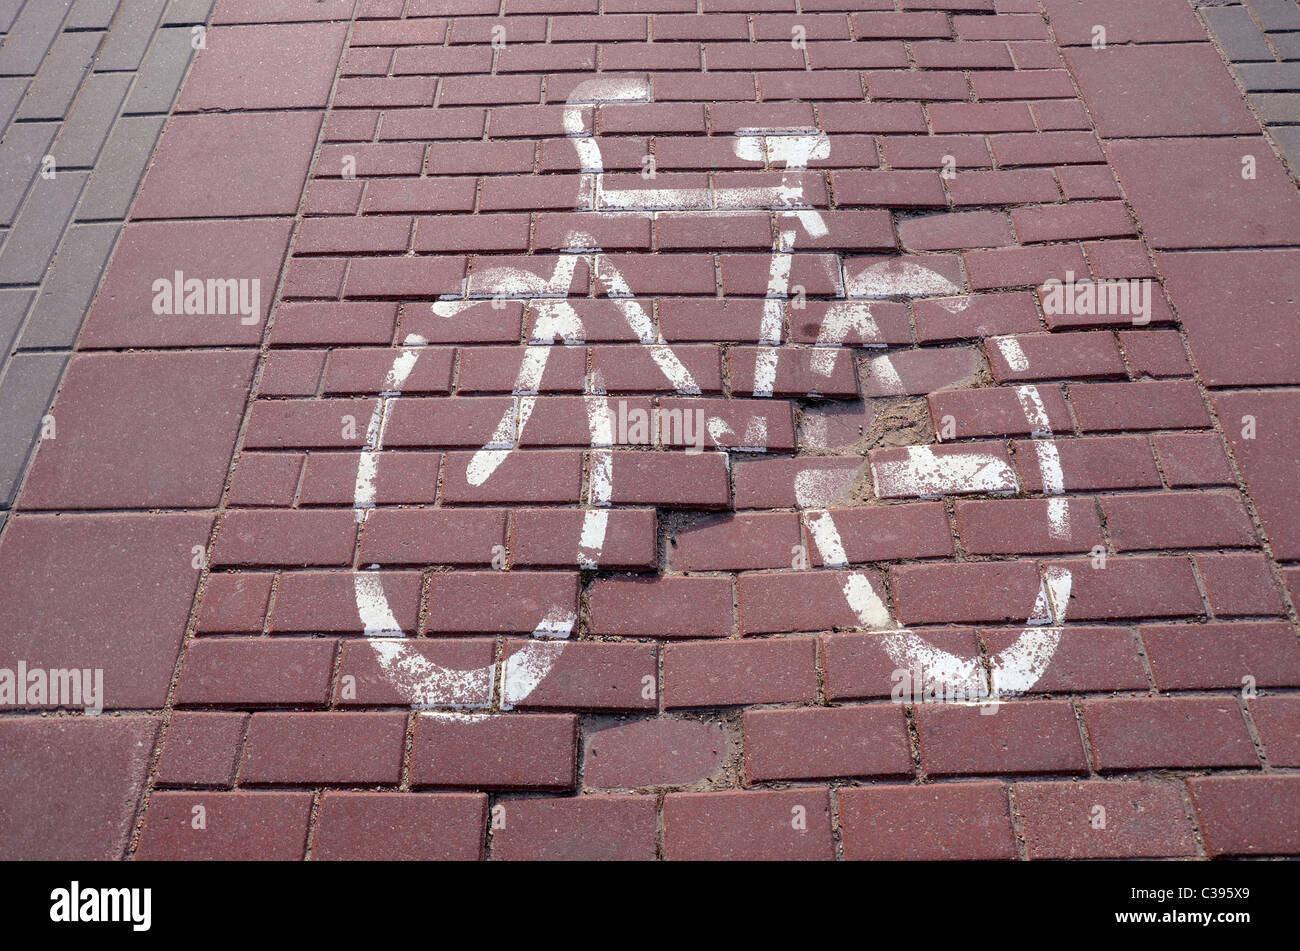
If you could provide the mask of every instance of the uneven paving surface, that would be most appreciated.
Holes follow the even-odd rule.
[[[1202,21],[1189,0],[219,0],[81,333],[43,438],[0,538],[0,668],[103,670],[103,715],[71,713],[67,696],[0,694],[0,851],[5,857],[190,858],[964,858],[1277,856],[1300,854],[1299,529],[1292,498],[1300,449],[1300,195]],[[1286,4],[1248,3],[1277,60],[1285,68]]]

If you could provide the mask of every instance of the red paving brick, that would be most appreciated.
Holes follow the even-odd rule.
[[[108,515],[20,515],[9,518],[0,552],[0,598],[7,607],[0,618],[0,640],[6,657],[35,669],[82,668],[103,669],[103,700],[106,709],[159,709],[165,703],[200,572],[193,564],[195,546],[201,552],[212,527],[210,518],[197,514],[136,514]]]
[[[1217,394],[1214,398],[1215,406],[1224,421],[1224,429],[1242,472],[1243,479],[1258,511],[1275,558],[1285,561],[1300,558],[1300,530],[1297,526],[1294,508],[1286,503],[1289,467],[1297,457],[1297,429],[1284,420],[1294,420],[1300,401],[1296,390],[1244,391]]]
[[[1296,384],[1300,354],[1292,327],[1297,297],[1295,282],[1288,279],[1300,265],[1300,255],[1293,251],[1224,252],[1159,254],[1158,259],[1203,378],[1208,386],[1271,385]],[[1222,307],[1225,300],[1234,300],[1247,306],[1242,312]]]
[[[1297,729],[1297,719],[1300,715],[1300,699],[1293,695],[1258,698],[1251,701],[1249,705],[1256,727],[1259,732],[1269,764],[1275,767],[1290,767],[1300,762],[1300,733]]]
[[[519,708],[609,711],[656,710],[658,697],[657,676],[657,649],[653,645],[637,643],[587,642],[568,645],[556,657],[544,681],[516,703]],[[529,645],[522,641],[507,641],[504,649],[506,661],[515,656],[527,656]]]
[[[313,795],[307,792],[171,792],[157,792],[151,799],[136,855],[138,860],[257,860],[280,861],[302,859],[305,855]]]
[[[1187,784],[1200,823],[1208,852],[1211,856],[1292,855],[1300,848],[1300,836],[1292,819],[1300,799],[1300,782],[1294,775],[1254,776],[1192,777]]]
[[[5,717],[0,723],[0,735],[10,761],[0,780],[3,796],[0,815],[4,857],[8,860],[106,860],[120,858],[129,844],[135,812],[149,765],[149,750],[156,742],[161,720],[153,715],[95,719],[52,719]]]
[[[936,705],[922,708],[917,717],[922,764],[927,773],[934,776],[949,776],[965,774],[1079,774],[1087,771],[1083,747],[1073,711],[1070,703],[1052,700],[1029,704],[1011,704],[993,713],[975,706]]]
[[[316,716],[300,713],[259,713],[252,717],[240,772],[242,781],[251,784],[285,783],[292,784],[324,783],[349,785],[396,784],[400,777],[403,743],[407,717],[399,713],[379,712],[331,713]]]
[[[672,793],[665,798],[663,810],[664,836],[664,857],[670,860],[740,860],[767,859],[800,860],[830,859],[834,857],[830,818],[830,799],[826,787],[801,787],[784,791],[730,791],[714,793]]]
[[[1043,0],[1050,24],[1059,42],[1069,46],[1092,45],[1094,25],[1105,27],[1107,44],[1135,43],[1170,43],[1186,41],[1204,41],[1206,34],[1191,8],[1178,0],[1150,0],[1139,9],[1125,0]]]
[[[826,709],[746,711],[743,724],[746,749],[746,776],[752,782],[788,779],[805,779],[836,775],[851,777],[911,775],[912,762],[907,741],[905,721],[897,705],[873,707],[845,707]]]
[[[462,793],[387,795],[383,794],[331,791],[323,794],[312,849],[313,858],[318,860],[443,861],[464,861],[482,859],[488,800],[484,794]]]
[[[991,860],[1016,858],[1017,852],[1005,786],[999,783],[978,782],[947,785],[909,786],[877,786],[841,789],[839,799],[845,859],[850,860]]]
[[[1210,688],[1229,688],[1252,684],[1284,687],[1297,685],[1300,680],[1300,647],[1287,624],[1264,622],[1235,622],[1198,625],[1144,625],[1140,629],[1157,688],[1163,690]]]
[[[1128,782],[1068,782],[1016,783],[1014,788],[1017,811],[1021,814],[1028,853],[1030,859],[1172,857],[1198,854],[1178,784],[1152,781]]]
[[[1299,540],[1294,508],[1300,196],[1186,0],[969,0],[473,3],[222,0],[166,127],[51,409],[38,449],[0,523],[0,669],[102,668],[105,718],[80,717],[77,697],[0,693],[9,766],[0,785],[0,858],[185,859],[1037,859],[1296,855]],[[1072,306],[1094,278],[1143,280],[1135,308]],[[1046,282],[1074,280],[1076,299],[1056,309]],[[955,687],[986,692],[998,703],[952,702]]]
[[[28,509],[80,509],[209,507],[218,503],[254,364],[251,354],[228,352],[99,354],[78,356],[71,365],[61,393],[60,410],[65,416],[56,438],[44,443],[37,455],[21,504]]]
[[[235,782],[239,753],[248,725],[249,715],[230,712],[176,712],[169,723],[157,769],[156,780],[160,785],[231,787]]]
[[[495,824],[492,833],[492,858],[503,860],[615,860],[628,861],[653,859],[656,855],[657,805],[650,796],[611,796],[590,794],[572,798],[498,799]]]
[[[1229,76],[1220,66],[1219,53],[1211,43],[1119,46],[1104,49],[1082,48],[1070,50],[1065,54],[1100,133],[1107,138],[1115,138],[1254,133],[1257,125]]]
[[[414,785],[459,788],[530,789],[572,789],[576,783],[578,718],[570,715],[547,714],[459,717],[455,715],[424,714],[417,718],[410,779]]]
[[[1293,245],[1300,241],[1300,196],[1263,136],[1228,138],[1189,138],[1115,139],[1107,144],[1111,161],[1153,248],[1176,249]],[[1243,178],[1243,158],[1253,158],[1255,178]]]
[[[631,789],[664,786],[684,786],[706,780],[719,770],[728,755],[726,737],[720,725],[688,720],[658,718],[599,728],[588,734],[585,741],[583,783],[587,788]]]
[[[297,211],[312,149],[320,129],[321,115],[315,112],[287,112],[282,114],[266,113],[177,116],[169,120],[153,166],[141,191],[133,213],[138,218],[184,219],[247,216],[293,215]],[[265,175],[265,168],[275,169],[275,175]]]
[[[116,256],[89,314],[80,343],[83,349],[115,349],[125,347],[157,347],[251,345],[259,342],[274,301],[274,286],[287,249],[291,223],[283,220],[229,221],[182,221],[130,223],[124,230]],[[206,284],[207,280],[247,279],[248,301],[252,301],[255,280],[259,310],[249,315],[238,308],[238,295],[228,299],[225,313],[208,311]],[[175,282],[178,271],[184,280],[198,279],[204,281],[202,308],[175,309]],[[172,290],[171,306],[167,308],[165,295],[157,313],[152,305],[163,289],[154,287],[156,281],[165,281]]]
[[[1106,773],[1126,769],[1175,768],[1189,765],[1251,767],[1259,763],[1235,698],[1230,695],[1214,698],[1150,698],[1083,701],[1081,708],[1091,741],[1098,771]]]
[[[228,108],[251,109],[324,108],[327,104],[334,77],[333,59],[341,50],[346,32],[346,23],[327,23],[217,27],[207,32],[205,50],[197,59],[176,110],[191,112]]]

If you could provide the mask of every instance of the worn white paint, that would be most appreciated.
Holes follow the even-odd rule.
[[[441,707],[484,708],[491,706],[493,678],[493,666],[468,669],[442,667],[415,650],[406,639],[390,639],[374,638],[369,641],[387,678],[415,708]]]
[[[589,491],[590,504],[600,506],[607,506],[611,503],[613,484],[613,453],[609,451],[592,451],[591,456],[591,467]]]
[[[1045,492],[1061,492],[1061,470],[1059,458],[1055,444],[1045,443],[1035,443],[1035,448],[1039,463],[1044,475]],[[1054,538],[1062,539],[1070,537],[1069,508],[1068,500],[1061,498],[1050,498],[1048,502],[1048,512],[1049,534]],[[1053,482],[1049,485],[1046,475],[1050,470],[1053,474]]]
[[[364,632],[367,637],[401,636],[402,632],[399,624],[393,615],[382,585],[382,579],[378,575],[359,572],[354,575],[354,585],[355,597]]]
[[[496,469],[504,462],[515,443],[515,425],[519,402],[516,397],[504,413],[488,443],[472,456],[466,471],[466,478],[469,485],[478,486],[483,485]]]
[[[859,298],[924,297],[951,295],[959,292],[960,288],[939,273],[916,262],[899,260],[883,260],[868,266],[846,280],[846,296]]]
[[[567,300],[561,299],[538,300],[532,305],[535,316],[532,330],[529,336],[529,343],[537,345],[550,345],[559,342],[569,345],[579,345],[585,342],[585,331],[577,312]]]
[[[961,696],[977,696],[986,692],[985,676],[979,657],[966,658],[938,648],[919,635],[906,631],[883,633],[881,641],[886,651],[899,669],[922,672],[926,680],[931,680],[936,687]]]
[[[608,527],[609,512],[605,509],[590,509],[585,512],[580,535],[578,559],[579,566],[585,569],[594,569],[598,567]]]
[[[734,448],[740,451],[752,451],[767,452],[768,443],[767,416],[751,416],[746,426],[745,434],[741,445]]]
[[[471,308],[478,306],[483,302],[479,300],[444,299],[433,302],[430,310],[437,316],[450,319]]]
[[[829,158],[831,151],[830,141],[826,133],[801,134],[804,130],[794,130],[796,134],[788,135],[776,135],[774,130],[769,130],[765,143],[769,161],[773,164],[783,164],[787,169],[800,170],[806,169],[811,160]]]
[[[876,380],[885,395],[902,395],[906,393],[906,388],[891,358],[887,354],[871,359],[868,364],[868,372],[869,378]]]
[[[1048,415],[1038,390],[1036,386],[1019,386],[1014,390],[1024,415],[1031,428],[1031,436],[1052,436],[1052,431]]]
[[[1003,695],[1021,693],[1031,688],[1041,677],[1054,655],[1062,634],[1061,628],[1041,628],[1024,631],[1011,646],[990,658],[990,671],[993,695]]]
[[[792,208],[806,204],[803,199],[803,186],[776,185],[778,186],[762,186],[717,188],[713,190],[713,206],[719,210],[726,209],[734,210],[743,209],[766,210]]]
[[[795,477],[794,488],[797,504],[802,508],[812,508],[825,507],[844,497],[850,489],[856,477],[857,470],[850,468],[823,468],[809,467],[799,472]]]
[[[766,156],[763,139],[761,135],[737,133],[733,143],[733,151],[736,156],[746,161],[761,163],[766,162]]]
[[[813,210],[802,209],[784,213],[788,216],[793,216],[808,233],[814,238],[825,237],[830,232],[821,214]]]
[[[1031,386],[1022,386],[1015,389],[1022,411],[1031,427],[1032,443],[1041,475],[1044,494],[1051,496],[1061,496],[1064,491],[1064,478],[1057,446],[1051,438],[1053,434],[1045,407],[1037,387]],[[1064,539],[1070,536],[1068,500],[1061,498],[1051,498],[1048,503],[1048,516],[1049,534],[1054,538]]]
[[[597,180],[596,189],[597,207],[604,210],[635,211],[675,211],[708,210],[714,207],[713,197],[709,188],[661,188],[611,189],[604,186],[602,177]],[[758,207],[746,205],[742,207]]]
[[[863,627],[869,629],[879,629],[897,626],[888,609],[865,575],[855,572],[846,579],[843,592],[847,602]]]
[[[766,452],[768,448],[767,442],[768,438],[767,421],[766,416],[752,415],[747,422],[744,435],[728,446],[725,437],[737,435],[730,425],[720,417],[709,417],[706,422],[707,431],[715,446],[724,447],[732,451],[747,452]]]
[[[531,642],[522,649],[508,657],[502,666],[501,683],[501,709],[511,709],[526,699],[541,683],[559,659],[564,649],[563,643],[547,642]]]
[[[1015,372],[1022,372],[1029,370],[1029,361],[1019,341],[1013,337],[996,337],[991,339],[1010,369]]]
[[[972,451],[939,454],[930,446],[907,446],[905,459],[872,464],[873,479],[878,497],[900,497],[933,498],[945,495],[966,494],[1010,494],[1018,490],[1018,483],[1014,470],[1005,460],[991,454]]]
[[[775,346],[757,351],[755,355],[755,367],[754,374],[753,395],[757,397],[772,397],[774,390],[776,373],[779,356],[779,351]]]
[[[803,520],[826,567],[845,567],[849,563],[841,539],[830,512],[825,510],[804,512]]]
[[[885,346],[879,328],[872,315],[870,303],[864,301],[845,301],[831,304],[826,308],[816,341],[816,345],[811,364],[812,371],[828,378],[834,370],[840,351],[849,337],[856,334],[858,342],[865,346]]]

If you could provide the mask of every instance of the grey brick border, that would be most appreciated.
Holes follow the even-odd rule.
[[[1228,63],[1240,87],[1295,178],[1300,182],[1300,0],[1191,0]]]

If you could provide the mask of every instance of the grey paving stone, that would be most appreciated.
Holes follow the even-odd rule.
[[[8,516],[8,510],[0,509],[0,532],[2,532]]]
[[[166,0],[134,0],[120,10],[110,29],[106,40],[96,60],[96,71],[125,70],[134,70],[138,68],[160,19]]]
[[[1202,8],[1201,13],[1228,59],[1234,62],[1270,61],[1276,58],[1256,23],[1243,6],[1216,8]]]
[[[1293,176],[1300,178],[1300,126],[1274,126],[1269,129],[1269,133],[1277,144],[1282,153]]]
[[[33,290],[18,288],[0,288],[0,368],[4,365],[10,352],[14,347],[16,338],[21,328],[23,320],[35,294]]]
[[[21,336],[20,346],[25,349],[70,347],[74,344],[105,266],[121,228],[121,224],[115,223],[73,225],[67,231]]]
[[[1258,115],[1268,124],[1300,124],[1300,92],[1283,93],[1275,92],[1272,93],[1254,93],[1248,96]]]
[[[119,0],[77,0],[65,23],[65,29],[92,29],[103,30],[108,28],[119,5]]]
[[[0,75],[34,75],[59,31],[72,0],[41,0],[26,3],[9,31],[0,50]]]
[[[1270,34],[1269,38],[1283,60],[1291,61],[1300,60],[1300,32]]]
[[[78,221],[120,220],[125,218],[165,121],[165,116],[122,117],[115,124],[108,141],[99,157],[76,216]]]
[[[137,81],[130,94],[124,111],[129,114],[169,112],[185,74],[194,51],[191,42],[191,32],[188,26],[159,30],[137,74]]]
[[[88,176],[87,172],[60,172],[51,180],[37,179],[0,252],[0,284],[39,284],[54,255]]]
[[[163,21],[164,25],[175,25],[182,24],[189,25],[206,23],[214,4],[214,0],[172,0],[164,14]]]
[[[29,84],[29,80],[21,77],[12,77],[10,78],[0,78],[0,130],[5,129],[12,118],[25,90]]]
[[[18,115],[20,119],[62,119],[73,101],[103,35],[95,32],[72,32],[60,34],[43,62],[20,107]]]
[[[58,126],[53,123],[16,123],[7,130],[0,144],[0,227],[11,224],[31,183],[39,174],[42,161],[54,139]]]
[[[1294,0],[1246,0],[1246,4],[1266,31],[1300,30],[1300,5]]]
[[[61,128],[54,146],[55,157],[62,167],[75,168],[90,167],[94,162],[112,127],[132,80],[131,73],[93,73],[86,79]]]
[[[43,417],[48,414],[68,356],[65,352],[64,353],[18,354],[12,358],[0,382],[0,505],[11,506],[26,463],[40,430]]]
[[[1233,69],[1241,80],[1244,87],[1248,92],[1269,91],[1289,91],[1300,90],[1300,62],[1285,62],[1283,63],[1263,63],[1233,64]]]
[[[24,0],[0,0],[0,33],[4,33],[8,32],[21,9],[23,5]]]

